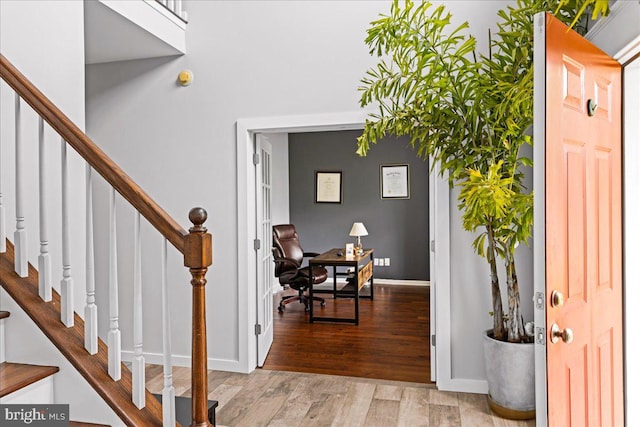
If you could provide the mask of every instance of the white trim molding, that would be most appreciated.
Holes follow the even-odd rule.
[[[535,15],[534,20],[534,126],[533,132],[536,137],[533,149],[534,211],[533,245],[534,251],[533,269],[534,281],[534,299],[536,294],[542,295],[544,301],[546,293],[546,244],[545,183],[546,109],[546,16],[543,12]],[[536,343],[534,348],[536,407],[536,424],[543,426],[547,424],[546,341],[543,343]],[[536,329],[546,330],[546,303],[539,309],[534,305],[534,321]]]
[[[394,286],[409,286],[426,287],[430,287],[430,282],[422,280],[406,280],[390,279],[374,278],[374,283],[379,285]]]
[[[637,0],[633,1],[625,1],[619,0],[612,5],[609,16],[598,19],[596,23],[586,35],[585,38],[614,58],[624,64],[626,61],[621,57],[627,49],[627,53],[640,43],[640,4]]]
[[[368,113],[362,110],[357,111],[323,114],[252,118],[240,119],[236,123],[237,151],[238,268],[238,312],[239,338],[237,351],[239,371],[248,373],[254,370],[257,364],[257,345],[254,333],[254,325],[256,318],[256,292],[254,280],[256,276],[255,253],[253,246],[255,205],[255,189],[252,162],[255,133],[281,133],[350,130],[363,129]],[[438,294],[448,298],[450,268],[449,263],[449,188],[446,179],[439,178],[437,174],[431,174],[429,179],[437,179],[438,198],[435,206],[429,206],[429,215],[437,215],[437,229],[438,253],[442,255],[438,259],[440,276],[439,282],[442,292]],[[438,300],[436,306],[442,308],[431,316],[444,316],[439,323],[444,328],[449,327],[448,333],[444,329],[438,332],[440,348],[449,351],[438,351],[439,366],[448,367],[448,374],[442,377],[451,379],[450,324],[449,305]],[[462,391],[470,391],[478,388],[466,389],[463,383]],[[376,283],[383,283],[381,279],[377,279]],[[406,280],[397,284],[407,284]]]
[[[486,380],[459,379],[453,378],[439,378],[437,382],[437,388],[442,391],[459,392],[469,393],[486,394],[488,393],[488,384]]]
[[[228,359],[207,358],[207,369],[228,372],[247,373],[239,363],[238,360]],[[191,367],[191,355],[185,355],[173,354],[171,357],[172,366],[187,367]],[[162,366],[164,361],[164,356],[162,353],[148,352],[144,352],[143,356],[147,364],[153,364]],[[130,350],[123,350],[121,353],[123,362],[131,363],[134,359],[134,352]]]

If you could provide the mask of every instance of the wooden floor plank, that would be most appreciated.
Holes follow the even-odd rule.
[[[430,382],[429,309],[429,287],[375,285],[375,300],[360,299],[360,325],[320,322],[309,323],[303,304],[294,303],[287,305],[284,313],[278,313],[276,308],[281,296],[274,297],[274,341],[264,365],[264,369],[349,376],[426,383]],[[333,300],[330,294],[324,294],[327,307],[321,308],[317,302],[313,309],[323,316],[353,316],[353,299]]]
[[[218,427],[254,427],[258,425],[270,427],[297,426],[323,426],[350,427],[384,425],[384,427],[444,427],[535,427],[535,419],[524,422],[503,420],[491,414],[486,403],[487,395],[456,393],[432,394],[436,386],[428,383],[409,383],[334,375],[330,376],[295,372],[272,371],[261,369],[248,374],[214,371],[209,371],[209,384],[215,385],[210,391],[210,399],[219,399]],[[156,392],[161,391],[162,384],[157,380],[162,374],[155,368],[148,367],[147,372],[156,372],[156,378],[147,376],[147,384],[155,384]],[[266,408],[271,415],[277,410],[271,418],[267,416],[258,417],[250,411],[254,408]],[[188,367],[174,367],[174,376],[184,377],[181,372],[190,372]],[[403,391],[398,402],[398,387]],[[226,397],[222,399],[216,394],[216,390]],[[376,394],[387,399],[374,398]]]
[[[429,390],[410,387],[405,387],[401,399],[397,427],[429,427]]]
[[[459,407],[455,406],[431,404],[429,410],[429,426],[448,427],[460,427],[461,425],[460,412]]]
[[[217,420],[220,424],[230,426],[241,425],[240,422],[247,414],[255,403],[272,384],[274,380],[273,376],[265,375],[257,375],[251,377],[245,385],[245,393],[241,395],[237,395],[222,408],[218,411]]]
[[[369,409],[365,423],[366,426],[377,426],[381,427],[388,426],[396,426],[399,412],[399,401],[378,399],[373,399]]]
[[[293,390],[295,386],[283,376],[274,376],[268,387],[260,397],[248,407],[242,418],[236,421],[238,424],[259,426],[268,424],[271,420],[284,404]]]
[[[313,398],[309,393],[309,385],[312,379],[303,377],[295,383],[295,387],[282,406],[270,422],[276,425],[287,426],[291,425],[293,426],[301,424],[302,420],[308,412],[313,402]]]
[[[333,422],[333,425],[340,426],[357,426],[364,425],[376,388],[375,384],[359,383],[352,383],[345,399],[349,404],[343,406]]]

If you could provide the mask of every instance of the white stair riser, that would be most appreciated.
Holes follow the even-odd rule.
[[[1,363],[6,361],[5,344],[5,327],[4,322],[5,324],[5,319],[0,319],[0,363]]]
[[[54,393],[53,376],[49,376],[28,386],[0,398],[0,403],[5,404],[54,404]]]

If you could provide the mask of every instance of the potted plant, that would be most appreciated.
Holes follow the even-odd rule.
[[[371,23],[366,40],[371,54],[379,58],[378,64],[369,70],[362,81],[361,105],[377,104],[379,112],[370,116],[358,141],[358,154],[365,155],[372,144],[386,135],[409,135],[412,146],[423,159],[433,158],[441,173],[448,172],[450,185],[459,187],[459,204],[465,229],[479,233],[473,244],[475,251],[487,260],[489,266],[493,324],[485,341],[487,350],[498,352],[502,359],[494,355],[485,356],[492,408],[523,411],[515,416],[531,417],[535,408],[534,391],[532,331],[526,332],[522,315],[515,256],[516,248],[530,238],[533,223],[532,192],[523,185],[526,169],[532,167],[532,161],[523,155],[521,148],[533,141],[527,133],[533,122],[533,14],[542,11],[552,11],[562,20],[573,25],[588,5],[596,3],[598,13],[606,14],[605,0],[518,0],[515,5],[499,12],[498,32],[490,37],[490,52],[484,56],[476,53],[476,38],[464,34],[467,22],[450,31],[450,15],[444,5],[434,7],[429,3],[396,2],[392,4],[390,13]],[[505,312],[498,273],[499,259],[506,268],[507,307]],[[520,389],[499,391],[494,382],[496,374],[503,381],[515,383]],[[512,395],[530,395],[529,401],[513,402]],[[513,355],[503,347],[515,347]]]

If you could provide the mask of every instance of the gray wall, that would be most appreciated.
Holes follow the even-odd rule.
[[[238,250],[250,242],[238,242],[237,223],[246,213],[237,210],[237,121],[241,119],[314,115],[358,111],[360,94],[357,89],[367,68],[374,63],[363,41],[370,22],[389,9],[389,2],[372,1],[319,2],[307,1],[186,1],[190,21],[187,27],[187,54],[178,58],[153,59],[87,66],[87,127],[89,135],[172,216],[188,227],[187,213],[190,207],[201,205],[209,211],[207,226],[214,236],[214,264],[208,273],[207,297],[209,366],[216,369],[246,370],[255,368],[247,365],[249,342],[256,339],[248,328],[242,329],[248,318],[250,284],[238,278]],[[176,255],[175,272],[169,271],[170,293],[176,312],[172,317],[174,363],[180,356],[186,365],[190,351],[189,337],[180,331],[189,330],[190,303],[187,273]],[[497,9],[506,7],[507,1],[486,1],[447,1],[454,27],[468,19],[472,33],[478,37],[479,51],[487,53],[486,28],[495,27]],[[453,337],[462,360],[452,360],[454,371],[477,359],[480,346],[474,339],[478,331],[471,334],[461,331]],[[450,315],[473,325],[488,318],[486,305],[466,307],[451,305]],[[469,247],[469,240],[458,241],[451,239],[451,253],[456,255],[451,269],[465,268],[469,261],[479,258],[471,251],[460,254]],[[486,297],[488,289],[478,285],[476,276],[451,285],[469,299]],[[148,334],[145,330],[145,352],[160,353],[161,345],[160,335],[151,326]],[[145,287],[145,302],[157,308],[161,300],[152,277]],[[174,82],[182,69],[191,69],[195,77],[192,86],[180,87]],[[157,258],[145,250],[143,262],[155,269]],[[479,366],[465,378],[484,377],[483,369]],[[128,304],[130,297],[123,291],[119,298]],[[131,351],[130,341],[123,341],[123,349]],[[131,263],[123,255],[122,264]]]
[[[85,124],[84,81],[84,45],[83,2],[23,1],[0,0],[0,52],[82,130]],[[70,404],[70,417],[102,424],[122,425],[116,415],[3,289],[0,293],[0,309],[11,311],[11,318],[6,329],[6,356],[9,361],[57,366],[61,369],[54,382],[55,401]],[[74,150],[68,149],[69,192],[70,256],[75,311],[82,316],[86,300],[85,283],[85,163]],[[27,234],[27,252],[29,261],[37,267],[40,244],[39,234],[38,179],[38,123],[36,114],[23,100],[21,110],[22,148],[25,156],[23,165],[24,209]],[[44,157],[48,165],[46,177],[47,235],[51,265],[52,286],[57,290],[62,276],[61,229],[60,137],[46,124],[44,134],[45,140]],[[15,161],[14,92],[0,79],[0,148],[2,152],[0,170],[7,231],[10,240],[14,242],[15,212]]]
[[[428,163],[416,157],[409,145],[408,138],[388,138],[380,142],[363,158],[355,154],[356,140],[362,131],[338,131],[289,134],[289,193],[291,222],[295,224],[305,250],[321,252],[330,248],[343,246],[348,242],[355,242],[355,238],[348,235],[354,221],[359,221],[364,223],[370,235],[362,237],[363,246],[375,248],[374,256],[380,258],[390,258],[390,266],[375,267],[375,275],[380,278],[412,280],[429,280],[428,224]],[[410,176],[410,199],[380,199],[379,173],[380,164],[409,164]],[[343,202],[339,204],[314,203],[315,170],[341,170],[343,179]]]

